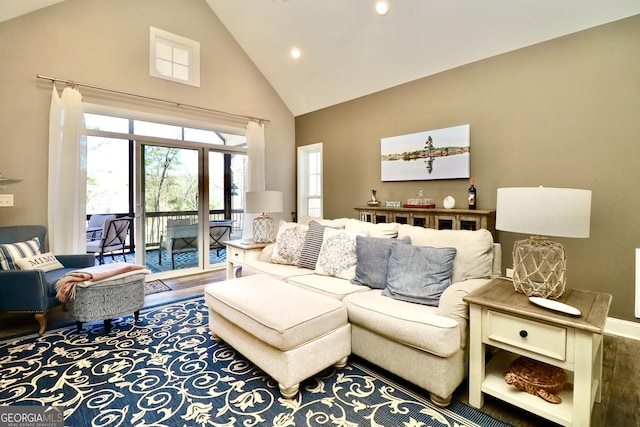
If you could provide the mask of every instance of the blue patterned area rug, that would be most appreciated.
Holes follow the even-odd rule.
[[[301,393],[293,400],[282,399],[276,383],[226,344],[212,339],[208,332],[208,310],[202,297],[144,310],[137,323],[129,316],[114,320],[111,333],[105,336],[101,321],[88,324],[90,329],[77,333],[74,327],[48,331],[43,337],[31,336],[15,338],[0,342],[0,405],[58,405],[64,408],[65,426],[217,426],[221,427],[266,425],[283,427],[310,426],[372,427],[395,426],[417,427],[468,426],[502,427],[507,425],[454,400],[447,409],[437,408],[426,398],[392,381],[360,363],[352,361],[343,369],[330,368],[301,384]]]

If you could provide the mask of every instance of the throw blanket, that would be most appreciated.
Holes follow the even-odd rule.
[[[55,286],[56,292],[56,296],[62,303],[75,298],[76,286],[83,283],[83,286],[89,286],[103,280],[125,273],[138,270],[143,270],[145,267],[141,265],[125,263],[126,262],[116,262],[72,271],[66,274],[56,282]]]

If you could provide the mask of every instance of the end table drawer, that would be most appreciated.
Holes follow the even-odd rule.
[[[566,360],[566,354],[567,332],[565,328],[553,326],[520,318],[489,310],[486,317],[486,336],[488,339],[559,360]]]
[[[236,261],[243,262],[245,259],[245,250],[237,248],[231,246],[227,246],[227,252],[228,252],[227,256],[229,261]]]

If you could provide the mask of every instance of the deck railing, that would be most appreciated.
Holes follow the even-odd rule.
[[[188,219],[193,223],[197,223],[198,216],[196,211],[176,211],[172,212],[146,212],[146,229],[145,238],[147,247],[159,246],[160,236],[166,229],[168,219]],[[240,238],[242,234],[244,213],[243,211],[231,211],[231,219],[233,222],[231,233],[231,239]],[[209,221],[226,219],[223,210],[210,210],[208,219]]]
[[[198,219],[197,211],[167,211],[163,212],[146,212],[145,235],[146,248],[153,248],[159,246],[161,234],[165,232],[167,225],[167,220],[172,219],[190,219],[191,223],[196,223]],[[237,239],[242,237],[244,213],[242,210],[231,210],[231,219],[233,222],[231,233],[231,239]],[[210,210],[208,221],[226,219],[223,210]],[[127,214],[116,214],[117,217],[125,217],[130,216]],[[134,234],[130,233],[130,241]],[[131,248],[131,245],[126,245]]]

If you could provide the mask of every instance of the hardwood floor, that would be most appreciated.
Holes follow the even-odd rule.
[[[592,427],[627,426],[640,426],[640,341],[621,337],[607,335],[604,339],[603,385],[602,402],[594,405],[592,417]],[[212,282],[224,280],[225,274],[224,269],[195,275],[163,280],[173,290],[149,295],[145,297],[145,307],[154,306],[185,298],[202,295],[206,285]],[[549,427],[557,425],[546,421],[523,410],[485,395],[485,403],[481,411],[501,421],[520,427]],[[37,332],[37,323],[31,314],[0,314],[0,338]],[[73,319],[59,307],[49,313],[49,328],[74,323]],[[468,384],[464,381],[454,394],[454,398],[468,405]],[[418,389],[420,393],[427,393]]]
[[[640,362],[637,357],[640,353],[640,340],[609,335],[605,335],[604,339],[602,400],[593,407],[591,427],[640,426]],[[529,413],[521,409],[485,395],[485,403],[481,411],[495,418],[518,427],[549,427],[557,425]],[[454,394],[454,398],[468,405],[468,385],[465,381]]]
[[[174,301],[199,295],[203,295],[203,291],[207,284],[216,281],[221,281],[225,279],[225,269],[176,278],[166,279],[162,279],[163,282],[172,288],[172,290],[153,294],[145,296],[145,302],[144,307],[151,307]],[[0,339],[7,337],[16,335],[37,333],[38,325],[32,314],[0,313]],[[47,330],[68,324],[75,324],[75,320],[60,306],[50,310],[47,316],[48,320]]]

